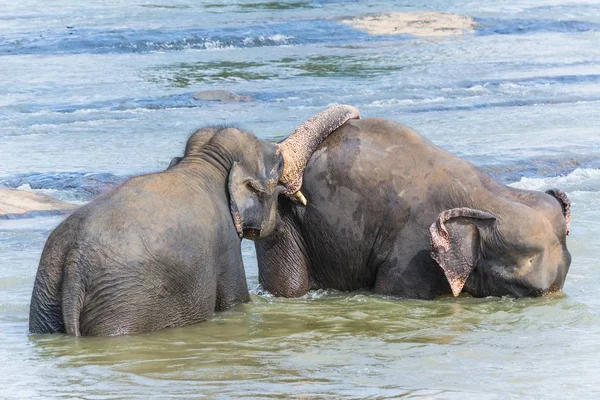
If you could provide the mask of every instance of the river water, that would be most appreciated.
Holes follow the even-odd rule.
[[[600,5],[594,1],[577,0],[439,1],[193,1],[189,0],[77,1],[0,1],[0,186],[41,191],[69,201],[84,202],[131,175],[165,168],[172,157],[181,154],[186,138],[194,128],[209,124],[235,124],[271,141],[280,138],[332,103],[357,105],[364,117],[383,117],[403,122],[443,147],[479,165],[501,182],[524,188],[562,187],[573,201],[572,233],[567,242],[574,259],[562,294],[536,299],[447,297],[429,302],[378,297],[367,293],[313,292],[300,299],[276,299],[259,290],[253,244],[244,242],[244,259],[253,302],[216,315],[213,320],[198,325],[127,337],[77,339],[60,335],[28,336],[28,310],[33,281],[44,242],[61,217],[0,220],[0,398],[214,398],[317,397],[374,398],[406,396],[443,399],[486,398],[598,398],[600,362],[600,138]],[[340,23],[340,18],[375,13],[419,10],[451,12],[474,17],[478,24],[474,34],[438,39],[401,36],[373,36]],[[214,103],[192,100],[193,93],[205,89],[226,89],[256,99],[247,103]]]

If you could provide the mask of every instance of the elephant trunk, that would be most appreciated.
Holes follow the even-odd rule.
[[[347,105],[337,105],[331,107],[308,120],[301,125],[287,138],[280,143],[278,145],[284,160],[284,169],[281,177],[281,181],[286,188],[283,193],[289,196],[293,195],[306,206],[306,200],[299,190],[302,186],[303,172],[312,154],[326,137],[341,126],[347,121],[351,119],[360,119],[360,114],[357,108]]]

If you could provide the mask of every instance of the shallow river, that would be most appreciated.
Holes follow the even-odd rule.
[[[600,224],[600,4],[586,0],[440,1],[193,1],[189,0],[79,1],[4,1],[0,1],[0,186],[40,191],[69,201],[84,202],[131,175],[165,168],[172,157],[180,154],[191,130],[207,124],[235,124],[265,139],[277,140],[332,103],[357,105],[364,117],[384,117],[406,123],[442,147],[478,164],[503,183],[536,190],[559,186],[573,201],[572,231],[567,243],[574,258],[563,293],[538,299],[448,297],[432,301],[412,301],[355,293],[313,292],[301,299],[276,299],[259,290],[252,242],[244,242],[245,265],[254,302],[217,314],[213,320],[198,325],[127,337],[77,339],[60,335],[28,336],[28,310],[33,281],[44,242],[61,217],[0,220],[0,398],[84,398],[319,397],[529,398],[596,398],[600,390]],[[474,33],[439,39],[370,35],[339,22],[341,18],[369,13],[440,10],[474,17],[478,25]],[[226,89],[256,99],[247,103],[210,103],[191,99],[201,89]]]

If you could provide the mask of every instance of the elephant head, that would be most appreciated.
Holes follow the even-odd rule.
[[[565,193],[556,188],[545,192],[528,192],[522,196],[530,201],[525,204],[512,201],[506,212],[490,212],[468,208],[456,208],[443,211],[430,227],[431,255],[443,270],[450,285],[454,296],[458,296],[463,289],[476,297],[512,295],[516,297],[537,296],[562,289],[570,265],[571,257],[566,246],[566,237],[569,233],[570,211],[570,203]]]
[[[258,139],[250,133],[233,128],[219,128],[211,127],[198,130],[188,140],[184,156],[174,158],[167,169],[192,164],[198,159],[202,159],[217,167],[227,175],[227,189],[230,209],[234,224],[240,238],[255,239],[265,237],[273,231],[276,219],[277,199],[280,193],[297,199],[306,204],[304,196],[299,192],[302,182],[302,174],[312,153],[325,138],[350,118],[359,118],[359,111],[351,106],[340,105],[331,107],[301,125],[287,138],[279,144],[270,143]]]

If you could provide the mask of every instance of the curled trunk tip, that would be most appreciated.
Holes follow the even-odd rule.
[[[284,161],[284,166],[281,181],[286,187],[285,194],[289,196],[293,195],[299,191],[302,185],[302,181],[303,173],[308,161],[321,142],[350,119],[360,119],[360,113],[357,108],[349,105],[335,105],[323,111],[302,124],[287,138],[279,144]],[[300,200],[305,197],[295,196]]]

